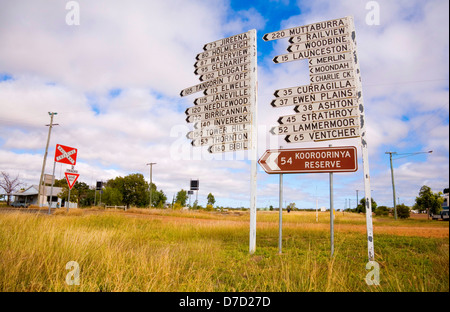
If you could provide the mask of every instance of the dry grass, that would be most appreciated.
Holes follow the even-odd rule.
[[[319,216],[319,222],[315,223],[315,213],[292,213],[283,217],[283,255],[278,255],[278,212],[258,212],[257,251],[252,256],[248,252],[248,213],[232,214],[180,211],[173,212],[154,209],[136,209],[125,211],[71,209],[68,214],[63,210],[51,215],[19,212],[0,213],[0,291],[370,291],[449,291],[449,278],[448,223],[380,221],[374,221],[375,229],[385,227],[386,232],[375,232],[376,260],[380,263],[381,286],[366,286],[364,279],[367,273],[365,266],[367,261],[365,234],[351,227],[364,228],[364,216],[351,214],[336,217],[335,252],[332,258],[329,254],[329,217],[325,214]],[[66,285],[65,278],[69,271],[65,266],[68,261],[77,261],[80,266],[80,285]],[[395,233],[417,228],[423,229],[432,228],[447,233],[447,237],[426,238],[411,232],[399,236]]]

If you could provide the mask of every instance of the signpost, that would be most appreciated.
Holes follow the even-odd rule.
[[[194,129],[187,134],[187,138],[192,140],[191,145],[196,146],[206,146],[209,153],[219,153],[249,150],[251,162],[250,234],[249,248],[251,253],[255,252],[256,242],[256,211],[257,135],[257,73],[256,30],[250,31],[225,38],[208,43],[203,46],[203,51],[197,54],[194,66],[194,74],[199,76],[201,83],[181,90],[180,96],[184,97],[202,91],[205,96],[194,99],[194,105],[186,110],[186,122],[193,123]]]
[[[72,147],[65,146],[60,144],[57,144],[55,149],[55,153],[53,171],[53,177],[55,173],[55,170],[56,162],[68,164],[73,166],[76,164],[77,154],[77,149]],[[51,186],[49,206],[48,214],[52,213],[51,212],[50,208],[51,210],[53,195],[53,189],[54,181],[52,181]],[[70,197],[70,190],[73,186],[73,185],[78,177],[78,175],[73,181],[73,182],[72,186],[70,184],[66,174],[66,178],[69,184],[69,199]]]
[[[65,176],[68,183],[69,189],[67,207],[67,212],[69,211],[70,201],[70,192],[75,183],[79,176],[78,171],[73,169],[67,169],[65,173]]]
[[[64,164],[75,165],[76,163],[77,153],[77,149],[75,148],[58,144],[56,145],[55,154],[55,162],[66,163]]]
[[[295,106],[294,111],[298,114],[278,117],[278,122],[280,126],[272,128],[270,132],[275,135],[285,135],[285,142],[290,143],[315,142],[351,138],[360,138],[363,163],[366,204],[366,219],[369,262],[374,260],[373,232],[370,182],[366,130],[361,80],[354,23],[352,16],[287,29],[265,34],[262,38],[266,41],[289,38],[288,53],[273,57],[274,63],[283,63],[299,60],[308,60],[310,84],[276,90],[274,94],[275,98],[269,103],[274,107]],[[266,152],[260,160],[260,164],[268,173],[283,172],[282,168],[286,170],[290,170],[321,169],[322,164],[331,164],[332,160],[318,160],[317,163],[305,162],[302,167],[295,167],[291,164],[281,163],[278,159],[283,152]],[[330,173],[330,183],[332,180],[332,171],[325,171]],[[300,166],[300,162],[295,162],[295,166]],[[315,168],[305,168],[306,164]],[[330,196],[332,200],[332,190]],[[356,152],[354,156],[356,161]]]

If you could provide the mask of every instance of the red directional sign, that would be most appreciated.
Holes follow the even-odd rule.
[[[77,173],[69,172],[65,172],[65,176],[68,183],[69,188],[70,188],[71,190],[74,185],[79,176],[79,174]]]
[[[58,144],[56,145],[55,154],[55,162],[66,163],[64,164],[74,165],[76,164],[77,150],[76,148],[66,146]]]
[[[313,173],[344,172],[354,172],[358,170],[357,161],[357,152],[356,147],[350,146],[341,147],[307,148],[272,150],[267,150],[258,161],[258,162],[265,171],[270,174],[293,173]]]

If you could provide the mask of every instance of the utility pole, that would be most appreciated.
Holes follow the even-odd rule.
[[[50,127],[49,128],[48,135],[46,146],[41,173],[39,184],[38,199],[39,208],[40,207],[42,207],[42,204],[40,200],[41,193],[45,193],[45,189],[42,184],[43,184],[43,178],[46,162],[47,155],[48,153],[48,149],[51,133],[52,127],[55,125],[59,125],[57,124],[53,124],[53,116],[58,114],[55,112],[47,112],[50,116],[50,124],[45,125]]]
[[[396,152],[385,152],[385,154],[389,154],[390,156],[390,163],[391,175],[392,183],[393,195],[394,213],[395,219],[397,219],[397,215],[396,198],[395,186],[394,179],[393,163],[392,160],[393,160],[392,156],[393,154],[398,155],[404,155],[401,157],[397,157],[396,159],[407,157],[419,154],[430,153],[432,153],[431,149],[430,151],[425,152],[421,152],[405,153],[399,154]]]
[[[384,154],[389,154],[390,160],[391,178],[392,182],[393,196],[394,214],[394,217],[397,221],[397,215],[396,200],[396,196],[394,178],[393,166],[392,159],[392,155],[394,154],[398,154],[395,152],[387,152]]]
[[[157,163],[148,163],[145,165],[149,165],[150,167],[150,199],[149,208],[153,207],[152,206],[152,166]]]

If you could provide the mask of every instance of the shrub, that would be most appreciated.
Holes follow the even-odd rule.
[[[181,210],[183,206],[182,207],[181,203],[177,202],[175,202],[173,206],[173,209],[176,210]]]
[[[409,207],[403,204],[399,205],[397,205],[397,216],[402,219],[405,219],[410,217],[410,211]]]
[[[376,208],[375,211],[374,210],[376,216],[388,216],[389,214],[389,209],[385,206],[380,206]]]

